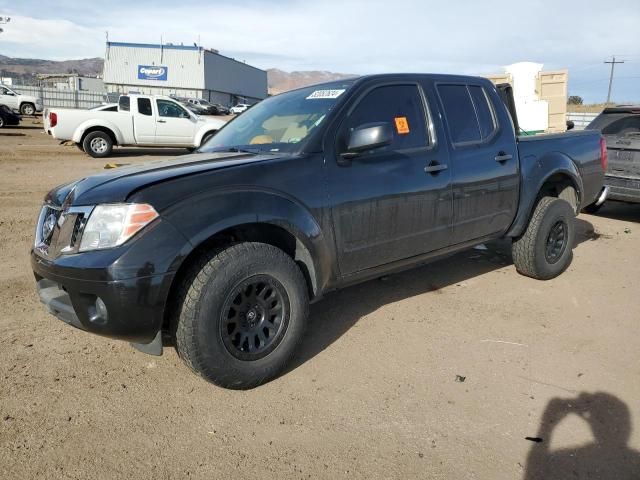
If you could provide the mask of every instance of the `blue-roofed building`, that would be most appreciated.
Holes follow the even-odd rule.
[[[103,77],[108,92],[172,95],[182,97],[203,98],[212,102],[227,105],[242,103],[252,104],[267,97],[267,72],[237,60],[221,55],[218,51],[195,45],[190,46],[169,44],[147,44],[116,42],[107,42],[106,47]]]

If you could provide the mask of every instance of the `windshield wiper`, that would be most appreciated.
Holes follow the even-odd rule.
[[[235,147],[230,147],[219,150],[215,150],[221,152],[240,153],[238,152],[245,153],[258,154],[263,152],[259,149],[251,149],[243,147],[239,147],[233,146]]]

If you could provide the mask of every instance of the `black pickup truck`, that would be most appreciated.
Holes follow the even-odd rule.
[[[55,188],[46,197],[39,217],[31,259],[40,297],[52,314],[80,329],[131,342],[146,353],[161,354],[164,340],[171,340],[186,363],[206,379],[227,388],[253,388],[281,372],[304,333],[309,303],[329,291],[422,263],[502,236],[513,239],[513,260],[518,271],[533,278],[550,279],[560,274],[570,264],[574,239],[574,217],[582,207],[605,199],[601,196],[607,146],[597,130],[519,138],[507,89],[496,89],[487,79],[448,75],[392,74],[371,76],[303,88],[266,99],[225,126],[195,154],[111,170]]]

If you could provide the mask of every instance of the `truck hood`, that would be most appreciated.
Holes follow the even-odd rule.
[[[281,157],[271,154],[258,154],[217,152],[215,153],[200,153],[159,160],[112,169],[55,188],[45,197],[45,202],[59,206],[81,206],[108,203],[123,202],[134,192],[142,188],[168,180],[204,172],[236,167],[243,165],[277,159]]]

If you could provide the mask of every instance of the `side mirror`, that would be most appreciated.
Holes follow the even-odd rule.
[[[574,129],[575,125],[575,123],[573,121],[569,120],[567,121],[566,122],[566,127],[567,131]]]
[[[372,123],[364,124],[354,129],[350,134],[346,152],[342,153],[342,157],[347,159],[352,158],[363,152],[386,146],[392,143],[393,139],[393,131],[390,124],[386,122]]]

